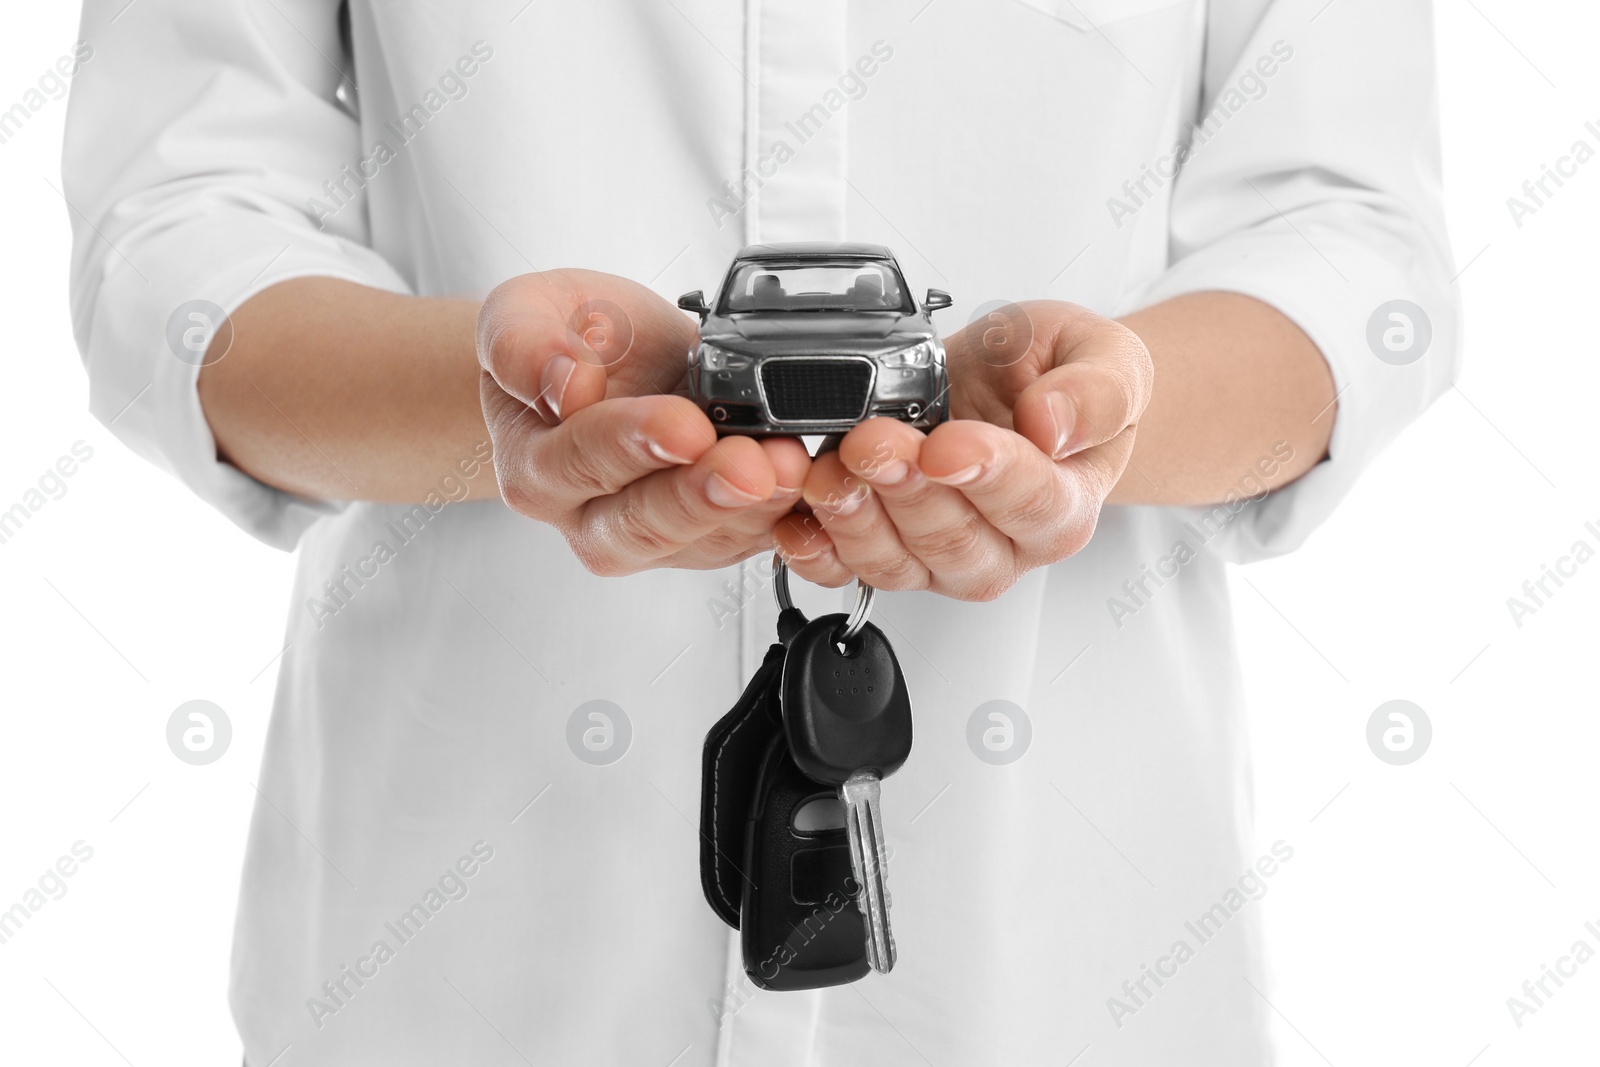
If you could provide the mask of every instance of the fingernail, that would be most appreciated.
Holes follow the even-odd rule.
[[[1053,423],[1054,431],[1054,441],[1051,454],[1053,459],[1059,461],[1071,454],[1070,439],[1076,424],[1075,405],[1062,393],[1050,393],[1047,397],[1047,407]]]
[[[762,500],[758,495],[750,494],[736,487],[719,473],[713,472],[707,477],[704,490],[709,500],[715,505],[725,508],[742,508]]]
[[[652,456],[663,462],[678,465],[686,465],[692,463],[691,459],[674,454],[654,440],[646,440],[646,447]]]
[[[859,491],[843,496],[834,496],[814,506],[834,517],[843,517],[854,513],[863,505],[869,494],[864,487]]]
[[[793,495],[801,491],[799,488],[790,488],[779,485],[775,487],[774,491],[769,499],[778,499],[784,497]]]
[[[867,476],[872,482],[879,485],[892,486],[902,483],[909,476],[910,468],[906,461],[899,459],[895,459],[869,472]]]
[[[541,377],[541,396],[558,420],[562,417],[562,406],[566,389],[576,364],[572,357],[559,353],[548,361]]]
[[[937,477],[930,476],[934,481],[951,486],[958,486],[967,484],[977,479],[983,472],[982,464],[975,464],[947,476]]]

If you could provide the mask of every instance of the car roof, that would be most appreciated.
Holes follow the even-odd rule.
[[[893,261],[894,256],[888,247],[876,244],[843,242],[786,242],[749,245],[741,250],[736,258],[740,260],[751,260],[840,257],[880,259]]]

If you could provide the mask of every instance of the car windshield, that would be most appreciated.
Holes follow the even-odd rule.
[[[858,260],[755,261],[737,266],[724,293],[722,313],[764,311],[913,311],[898,271],[887,262]]]

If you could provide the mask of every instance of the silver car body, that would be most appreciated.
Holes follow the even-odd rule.
[[[748,245],[735,259],[714,302],[706,306],[700,293],[686,294],[679,306],[701,313],[700,342],[688,353],[690,392],[721,432],[752,435],[840,433],[873,416],[891,417],[928,429],[948,417],[948,393],[944,351],[930,313],[949,304],[949,296],[933,289],[920,307],[910,294],[892,253],[881,245],[822,243]],[[792,291],[794,284],[833,286],[812,292]],[[836,288],[844,279],[854,282],[847,291]]]

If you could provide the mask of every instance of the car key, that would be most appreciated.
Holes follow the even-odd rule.
[[[880,794],[880,778],[875,772],[861,771],[851,776],[840,788],[839,794],[844,803],[853,877],[861,890],[859,906],[866,920],[867,954],[869,965],[878,973],[888,973],[896,962],[896,951],[889,920],[889,897],[886,881],[887,852],[881,829]]]
[[[739,932],[745,973],[756,987],[777,991],[816,989],[858,980],[869,972],[864,919],[857,902],[848,835],[836,791],[805,776],[791,759],[781,716],[781,671],[789,642],[809,621],[793,604],[785,604],[777,622],[777,638],[731,711],[710,728],[702,753],[701,882],[707,900],[716,914]]]
[[[783,670],[781,700],[785,732],[795,764],[812,780],[836,787],[845,809],[853,875],[858,887],[858,905],[866,920],[868,962],[878,973],[889,973],[897,957],[889,922],[886,880],[886,851],[879,800],[881,780],[898,770],[910,753],[913,736],[911,707],[902,672],[888,639],[860,613],[861,622],[838,615],[823,616],[807,624],[790,642]]]

